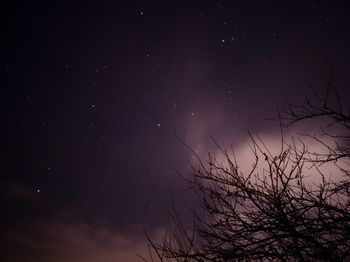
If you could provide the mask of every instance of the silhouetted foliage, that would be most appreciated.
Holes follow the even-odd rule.
[[[156,242],[149,238],[150,256],[149,260],[172,261],[350,261],[350,172],[349,168],[350,144],[350,110],[342,105],[341,100],[332,83],[332,74],[326,81],[325,95],[315,92],[312,100],[307,99],[303,106],[290,105],[286,115],[279,118],[281,126],[281,140],[279,152],[273,153],[260,137],[251,135],[251,151],[254,158],[250,171],[246,172],[241,170],[233,151],[217,146],[224,159],[219,161],[217,155],[212,154],[205,160],[198,158],[198,165],[193,165],[190,178],[184,177],[190,187],[198,196],[198,207],[193,210],[194,220],[192,228],[185,227],[173,209],[171,213],[172,222],[168,230],[163,236],[162,240]],[[298,122],[318,119],[325,118],[319,121],[327,125],[322,125],[319,134],[307,134],[303,135],[323,150],[313,151],[302,137],[286,139],[283,134],[283,129]],[[196,213],[199,206],[201,215]]]

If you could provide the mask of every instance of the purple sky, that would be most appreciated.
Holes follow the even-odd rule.
[[[240,149],[246,146],[248,129],[267,138],[276,136],[277,123],[265,119],[276,115],[277,106],[283,108],[287,102],[301,103],[305,95],[309,94],[308,84],[321,89],[324,84],[321,75],[329,72],[325,60],[332,62],[336,85],[344,101],[349,100],[350,36],[349,8],[344,1],[209,1],[116,1],[107,3],[79,4],[67,1],[39,3],[10,3],[1,8],[0,78],[2,96],[3,163],[0,192],[2,206],[1,217],[1,245],[5,250],[0,255],[1,261],[136,261],[135,254],[145,252],[143,229],[157,236],[167,224],[164,206],[172,197],[186,218],[184,203],[192,199],[174,170],[186,173],[191,155],[176,137],[175,133],[203,157],[214,148],[210,136],[223,146],[233,145]]]

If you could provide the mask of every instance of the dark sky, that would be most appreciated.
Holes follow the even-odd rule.
[[[349,99],[350,37],[350,10],[345,1],[209,1],[109,1],[105,3],[37,2],[24,1],[1,6],[0,76],[1,88],[2,133],[1,210],[1,261],[137,261],[136,253],[145,251],[143,229],[156,236],[167,225],[164,205],[173,199],[184,213],[186,209],[180,206],[191,198],[174,169],[186,174],[191,155],[176,137],[178,135],[202,157],[212,148],[210,136],[223,146],[232,144],[238,147],[246,143],[247,130],[269,137],[275,135],[276,123],[265,119],[275,115],[277,106],[283,107],[288,101],[299,103],[308,92],[307,83],[321,89],[323,83],[321,75],[327,73],[326,59],[332,64],[336,85],[344,100]]]

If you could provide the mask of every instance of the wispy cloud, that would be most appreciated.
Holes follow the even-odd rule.
[[[76,223],[72,224],[66,223],[55,222],[53,223],[39,223],[24,231],[16,231],[16,233],[12,232],[5,237],[5,246],[12,247],[2,254],[3,258],[2,261],[12,261],[17,262],[24,261],[28,262],[41,261],[60,262],[58,261],[72,262],[125,261],[123,262],[139,261],[137,255],[147,255],[148,251],[146,243],[145,237],[131,234],[127,235],[120,234],[103,226],[94,226],[83,223]]]

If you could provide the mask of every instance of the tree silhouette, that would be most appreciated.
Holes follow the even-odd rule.
[[[228,150],[216,144],[225,161],[218,160],[217,154],[209,154],[208,159],[203,160],[192,151],[197,156],[198,164],[192,166],[191,176],[184,178],[194,193],[198,196],[196,206],[193,210],[194,218],[193,224],[190,228],[182,223],[174,209],[170,209],[171,223],[160,241],[153,241],[149,236],[150,257],[147,261],[306,261],[350,261],[350,167],[349,163],[350,149],[350,110],[342,105],[341,100],[332,83],[332,74],[325,80],[327,84],[323,95],[314,91],[311,101],[307,97],[305,104],[301,106],[290,105],[287,110],[287,114],[279,118],[281,127],[281,139],[280,148],[277,153],[272,152],[260,137],[251,135],[250,149],[254,158],[250,171],[246,172],[242,171],[235,157],[233,150]],[[315,151],[300,137],[287,140],[282,133],[284,129],[298,122],[315,120],[328,124],[321,126],[319,134],[304,134],[304,136],[318,145],[319,150]]]

